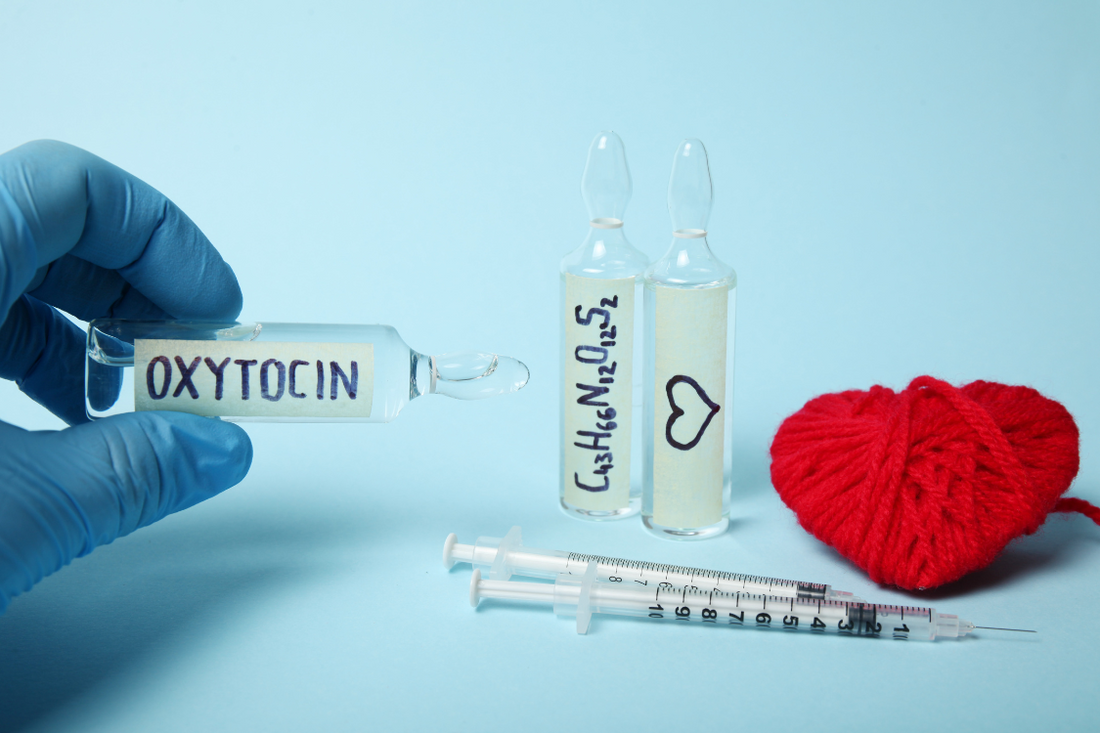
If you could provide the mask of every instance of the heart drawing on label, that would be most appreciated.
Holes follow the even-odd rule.
[[[676,375],[666,382],[666,392],[672,412],[666,424],[665,436],[668,444],[679,450],[685,451],[690,450],[698,444],[714,417],[721,410],[720,406],[711,400],[705,391],[696,380],[685,375]],[[680,383],[686,383],[692,387],[700,400],[708,407],[709,411],[692,440],[687,443],[678,442],[672,435],[672,429],[677,420],[685,414],[685,410],[678,405],[673,394],[673,388]]]

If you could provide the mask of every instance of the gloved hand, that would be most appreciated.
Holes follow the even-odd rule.
[[[147,184],[83,150],[58,142],[38,141],[0,155],[0,377],[16,381],[21,390],[74,427],[59,431],[29,432],[0,421],[0,612],[18,595],[49,574],[99,546],[214,495],[242,480],[249,467],[253,450],[245,432],[233,424],[185,414],[165,412],[134,413],[88,422],[84,404],[85,335],[55,308],[87,321],[97,317],[234,320],[243,300],[234,274],[203,234],[176,206]]]

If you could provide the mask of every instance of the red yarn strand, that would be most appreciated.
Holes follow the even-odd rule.
[[[1084,500],[1070,497],[1059,499],[1052,511],[1056,512],[1066,513],[1077,512],[1086,516],[1100,526],[1100,508]]]

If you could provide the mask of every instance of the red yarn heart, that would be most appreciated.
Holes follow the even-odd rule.
[[[1066,408],[1031,388],[978,381],[959,388],[925,375],[916,379],[901,393],[879,386],[817,397],[784,421],[772,442],[772,484],[806,529],[866,571],[875,582],[911,589],[933,588],[988,565],[1013,538],[1036,531],[1051,511],[1081,511],[1100,524],[1100,509],[1078,499],[1059,499],[1078,472],[1078,429]]]

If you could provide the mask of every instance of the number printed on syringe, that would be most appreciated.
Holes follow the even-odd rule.
[[[882,636],[885,627],[895,640],[908,640],[911,630],[905,618],[908,613],[910,623],[919,622],[922,633],[934,638],[934,610],[926,608],[879,605],[826,600],[808,601],[802,599],[771,597],[759,594],[712,592],[684,589],[661,589],[656,591],[648,611],[648,618],[755,627],[761,629],[777,628],[788,631],[806,630],[819,633],[833,632],[843,635],[866,636]]]

